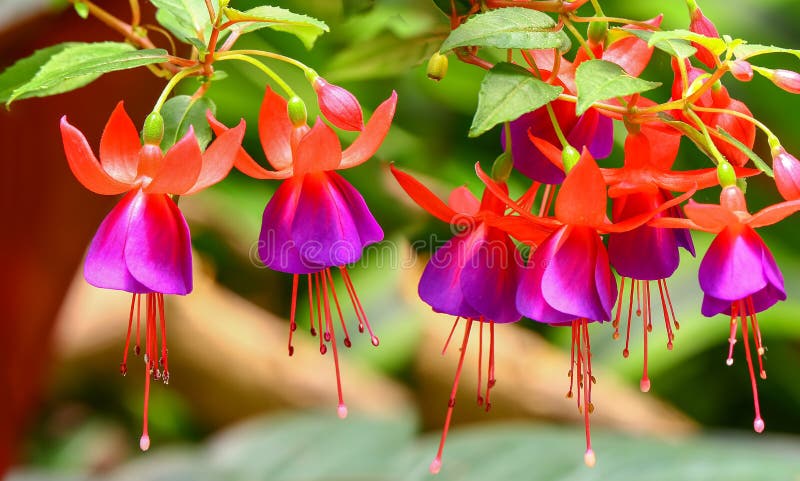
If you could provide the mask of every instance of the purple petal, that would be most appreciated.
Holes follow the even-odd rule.
[[[541,108],[531,112],[527,113],[510,123],[510,128],[512,143],[512,156],[515,168],[522,173],[533,180],[549,184],[559,184],[564,180],[565,174],[561,169],[551,163],[531,141],[528,135],[529,130],[534,135],[557,145],[558,141],[545,109]],[[505,149],[505,130],[501,135],[501,144]]]
[[[542,294],[548,304],[558,311],[577,317],[600,321],[610,319],[610,311],[605,308],[598,294],[596,282],[596,274],[598,258],[598,245],[599,237],[594,229],[582,226],[570,226],[569,230],[562,240],[561,244],[550,259],[542,278]]]
[[[611,271],[607,252],[599,235],[595,235],[597,254],[595,269],[595,276],[596,292],[605,311],[605,317],[594,320],[601,321],[611,319],[611,314],[617,297],[618,289],[617,291],[616,279]]]
[[[192,267],[191,244],[188,226],[181,212],[171,199],[166,194],[147,194],[140,191],[137,195],[132,207],[127,240],[124,250],[125,261],[132,276],[153,291],[165,294],[188,294],[192,289]]]
[[[125,196],[112,210],[102,222],[91,243],[87,253],[84,268],[84,277],[89,284],[100,288],[115,289],[135,293],[149,293],[154,292],[142,284],[131,275],[125,262],[124,250],[131,218],[135,203],[140,201],[138,194],[132,191]]]
[[[699,273],[700,288],[709,296],[730,302],[743,299],[756,293],[765,287],[768,281],[764,272],[762,251],[766,248],[758,235],[748,226],[728,227],[719,233],[712,242],[700,264]]]
[[[595,159],[601,159],[609,156],[613,147],[613,120],[602,115],[595,109],[589,109],[577,119],[577,121],[571,130],[566,133],[567,141],[580,152],[586,146]]]
[[[701,314],[707,317],[712,317],[718,314],[723,313],[730,315],[731,311],[731,301],[722,300],[711,296],[707,294],[705,294],[702,301]]]
[[[359,233],[361,247],[382,241],[384,237],[384,232],[370,211],[362,195],[347,181],[342,176],[335,172],[328,172],[331,181],[337,188],[354,221]]]
[[[517,308],[519,312],[535,321],[550,324],[556,324],[570,321],[576,317],[571,314],[561,312],[555,309],[545,300],[542,290],[543,278],[550,262],[563,238],[568,231],[568,226],[564,226],[552,234],[535,250],[528,266],[522,270],[516,300]]]
[[[611,263],[621,276],[641,280],[651,280],[664,279],[672,275],[679,265],[679,256],[676,236],[671,229],[650,227],[645,225],[627,232],[610,234],[608,244],[608,253]]]
[[[461,288],[460,278],[466,258],[466,251],[471,240],[469,234],[455,236],[436,251],[427,264],[421,277],[418,289],[419,297],[437,312],[468,318],[478,318],[482,314],[468,304]]]
[[[517,322],[521,317],[515,302],[517,286],[519,278],[519,261],[516,248],[508,235],[499,230],[480,225],[470,235],[472,241],[468,249],[466,261],[461,274],[460,281],[461,290],[468,304],[488,320],[500,323]]]
[[[315,272],[322,270],[323,266],[309,266],[304,264],[291,234],[292,226],[295,216],[295,211],[302,189],[303,181],[302,177],[288,179],[280,185],[266,206],[263,215],[258,250],[260,259],[266,267],[277,271],[298,274],[303,274]]]
[[[605,115],[599,114],[596,130],[589,144],[587,145],[588,149],[595,159],[604,159],[611,155],[613,147],[613,120]]]

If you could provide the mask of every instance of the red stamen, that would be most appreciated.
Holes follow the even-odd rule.
[[[662,312],[664,317],[665,328],[667,333],[668,340],[667,345],[667,350],[673,350],[673,345],[674,335],[671,324],[664,294],[664,290],[666,289],[666,280],[662,279],[658,279],[658,285],[662,308]]]
[[[311,336],[316,336],[315,323],[314,316],[313,297],[314,299],[313,293],[312,274],[307,274],[308,287],[309,297],[309,321],[310,329],[309,329]]]
[[[622,302],[624,293],[625,285],[625,277],[621,277],[620,286],[617,302],[617,310],[615,318],[612,322],[612,326],[614,327],[614,332],[611,337],[615,340],[620,337],[619,328],[620,321],[621,317],[622,306],[623,306]]]
[[[733,356],[733,352],[734,346],[737,341],[736,339],[737,319],[737,306],[734,302],[731,307],[730,331],[729,342],[729,347],[728,356],[725,363],[729,366],[732,366],[734,362]]]
[[[347,408],[344,402],[343,397],[338,352],[335,335],[328,296],[328,287],[326,277],[323,272],[319,274],[322,279],[322,293],[324,298],[326,331],[330,334],[330,340],[333,353],[335,368],[339,405],[338,403],[338,416],[342,419],[347,418]]]
[[[758,433],[762,433],[765,426],[762,418],[760,412],[758,393],[756,381],[750,349],[748,337],[748,326],[746,316],[745,308],[742,300],[738,301],[741,321],[742,331],[745,349],[746,361],[747,361],[753,395],[755,416],[754,423],[753,422],[754,430]]]
[[[296,322],[296,313],[297,301],[299,278],[299,274],[294,274],[293,279],[292,296],[290,318],[289,332],[288,345],[288,355],[292,356],[294,352],[294,347],[292,343],[293,334],[297,327]]]
[[[317,300],[317,320],[319,328],[319,346],[320,354],[325,355],[327,352],[327,347],[324,342],[329,342],[331,338],[327,328],[323,330],[322,307],[321,303],[322,301],[322,297],[320,291],[320,273],[314,273]]]
[[[135,305],[138,294],[132,294],[128,325],[126,337],[125,345],[123,353],[123,359],[120,365],[120,372],[124,377],[127,373],[127,359],[130,346],[130,339],[131,335],[133,318]]]
[[[673,322],[675,331],[680,329],[680,325],[675,314],[668,287],[667,288],[666,280],[664,280],[664,289],[666,296],[667,303],[669,307],[670,312]]]
[[[441,352],[442,355],[445,355],[446,351],[453,336],[455,330],[461,318],[457,316],[449,334]]]
[[[479,319],[479,340],[478,363],[478,369],[477,392],[477,402],[478,406],[482,406],[484,401],[481,394],[482,386],[482,368],[483,346],[483,327],[484,323],[482,315]]]
[[[144,393],[143,416],[143,423],[142,434],[140,438],[139,446],[142,451],[147,451],[150,446],[150,439],[148,433],[148,414],[149,402],[150,378],[149,369],[145,369],[145,388]]]
[[[763,365],[763,357],[767,349],[763,346],[761,334],[757,319],[753,301],[751,295],[747,299],[747,304],[750,314],[751,325],[753,330],[757,353],[758,353],[759,374],[762,379],[766,379],[767,375]]]
[[[161,355],[159,362],[162,366],[163,369],[162,380],[165,384],[169,383],[168,353],[167,344],[167,335],[164,302],[163,294],[155,294],[159,312],[160,319],[161,339]]]
[[[371,339],[371,342],[376,348],[379,344],[379,338],[374,334],[365,312],[355,290],[348,272],[344,267],[340,267],[340,270],[351,294],[352,301],[353,301],[355,307],[357,304],[357,309],[361,314],[360,319],[363,319],[363,323],[366,327]],[[359,329],[363,332],[363,327]]]
[[[635,282],[637,307],[636,313],[637,317],[642,315],[642,293],[640,287],[640,286],[643,281],[637,281],[639,282]]]
[[[336,292],[335,287],[330,268],[328,268],[324,271],[328,279],[328,284],[335,303],[341,326],[343,330],[344,335],[343,344],[349,349],[352,345],[346,325],[344,319],[339,301]]]
[[[495,362],[494,353],[494,321],[489,320],[490,341],[489,348],[489,356],[488,377],[486,391],[486,413],[490,410],[491,406],[490,397],[490,393],[496,382],[494,371],[495,371],[494,366]]]
[[[650,321],[651,314],[650,309],[650,301],[649,282],[644,282],[644,298],[645,314],[643,317],[643,371],[642,378],[640,381],[640,390],[643,392],[647,392],[650,390],[651,384],[648,374],[648,335],[652,328]]]
[[[629,306],[627,320],[627,328],[626,335],[625,346],[623,350],[623,357],[625,358],[629,357],[629,348],[631,327],[632,313],[633,306],[634,290],[636,284],[636,281],[632,279],[630,290]]]
[[[550,208],[549,201],[550,196],[552,188],[551,184],[547,184],[543,192],[541,202],[540,204],[539,217],[545,217]]]
[[[578,347],[577,368],[581,374],[581,378],[578,382],[578,395],[579,411],[581,410],[580,406],[581,396],[584,407],[582,411],[584,418],[586,442],[586,449],[584,457],[585,464],[590,467],[594,466],[596,462],[596,457],[591,447],[590,414],[594,411],[594,407],[591,401],[591,386],[595,381],[591,373],[591,349],[589,340],[588,323],[586,318],[572,320],[573,342]]]
[[[140,355],[140,314],[141,294],[137,298],[136,316],[137,320],[136,327],[136,343],[134,349],[135,355]]]
[[[438,473],[441,468],[442,462],[442,454],[449,428],[455,403],[456,394],[460,377],[462,370],[472,323],[472,321],[468,319],[465,327],[464,336],[461,347],[459,360],[449,400],[447,413],[438,450],[436,456],[430,465],[430,472],[434,474]]]

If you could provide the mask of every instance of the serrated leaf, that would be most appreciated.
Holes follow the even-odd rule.
[[[648,81],[628,75],[618,64],[602,60],[589,60],[580,64],[576,72],[577,99],[576,114],[579,115],[586,111],[593,103],[611,98],[630,95],[651,90],[658,87],[661,83]]]
[[[197,38],[204,42],[208,40],[212,25],[212,21],[205,0],[151,0],[152,4],[157,8],[156,15],[158,22],[182,40],[187,41],[192,38]],[[217,0],[211,0],[215,11],[219,9]]]
[[[754,165],[760,170],[770,177],[774,177],[774,173],[772,169],[762,158],[740,141],[734,137],[722,128],[718,126],[717,131],[731,143],[740,150],[747,155],[748,158],[753,161]]]
[[[655,47],[674,57],[684,58],[688,58],[695,54],[697,50],[686,41],[684,40],[667,38],[656,41],[652,45]],[[629,29],[622,29],[622,30],[636,36],[649,43],[650,39],[655,33],[647,30]]]
[[[161,143],[162,150],[166,151],[187,133],[190,126],[195,128],[193,129],[201,149],[205,149],[211,139],[211,130],[206,117],[206,111],[211,110],[212,114],[216,114],[216,107],[213,101],[206,97],[195,99],[187,95],[181,95],[169,99],[160,110],[164,121],[164,136]]]
[[[515,7],[492,10],[475,15],[450,33],[440,48],[440,52],[444,53],[455,48],[467,46],[532,49],[546,49],[557,48],[562,51],[568,50],[571,45],[569,38],[562,30],[556,30],[557,26],[553,18],[541,12],[525,8]]]
[[[297,37],[308,50],[312,48],[317,38],[324,33],[329,31],[327,24],[320,20],[306,15],[295,13],[281,7],[267,6],[261,6],[242,12],[229,8],[224,9],[228,20],[238,22],[230,28],[245,33],[264,28],[268,28],[278,31],[289,33]]]
[[[800,58],[800,50],[794,49],[789,49],[780,47],[755,44],[742,43],[734,47],[733,53],[736,58],[742,60],[759,55],[778,53],[785,53],[793,55]]]
[[[70,44],[44,62],[33,77],[16,88],[6,101],[7,105],[17,99],[35,96],[42,97],[68,91],[87,84],[102,74],[114,71],[127,69],[150,64],[166,62],[168,53],[162,49],[137,50],[129,44],[116,42],[101,42],[99,43],[88,43]]]
[[[482,82],[479,94],[478,105],[469,133],[469,137],[476,137],[500,123],[513,120],[526,113],[536,109],[556,99],[564,89],[545,83],[520,66],[503,62],[496,65],[486,74]]]
[[[0,74],[0,102],[7,102],[13,91],[31,80],[43,64],[44,65],[54,55],[71,46],[80,45],[80,43],[62,43],[45,48],[37,51],[29,57],[19,60]],[[78,84],[82,80],[83,83],[74,87],[75,88],[90,82],[98,76],[88,76],[84,79],[71,79]]]
[[[648,41],[648,45],[652,46],[659,42],[671,40],[683,40],[696,43],[703,46],[717,56],[721,55],[727,48],[727,44],[723,39],[715,37],[710,37],[686,30],[679,29],[679,30],[660,31],[654,32]]]

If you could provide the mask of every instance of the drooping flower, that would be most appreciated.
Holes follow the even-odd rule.
[[[617,293],[616,281],[611,271],[606,250],[599,233],[625,232],[640,226],[657,214],[685,200],[691,193],[665,202],[656,209],[627,219],[617,224],[610,224],[606,218],[606,186],[601,172],[588,150],[584,149],[574,166],[565,168],[569,172],[556,198],[555,218],[536,217],[510,199],[499,186],[476,166],[478,175],[491,191],[530,223],[552,231],[534,251],[520,279],[516,302],[519,312],[536,321],[553,325],[570,326],[572,330],[572,341],[569,398],[576,394],[578,407],[584,416],[586,435],[585,463],[590,466],[595,464],[595,456],[591,446],[589,415],[594,409],[591,399],[591,386],[595,382],[591,370],[591,354],[588,323],[609,321]]]
[[[360,193],[335,171],[360,165],[376,152],[389,130],[396,106],[395,92],[377,108],[359,136],[350,146],[342,150],[339,139],[330,127],[318,119],[311,129],[304,120],[294,122],[287,110],[287,101],[268,88],[261,107],[259,119],[259,137],[268,161],[276,170],[265,170],[242,149],[237,156],[235,166],[244,173],[257,179],[278,179],[283,181],[265,207],[259,242],[259,257],[266,266],[277,271],[293,274],[293,285],[288,350],[290,357],[294,352],[292,338],[297,326],[295,318],[301,275],[305,275],[309,297],[310,331],[315,337],[319,332],[319,350],[324,356],[330,346],[333,352],[339,401],[338,413],[343,419],[348,414],[342,391],[335,328],[331,300],[336,308],[343,334],[343,344],[349,348],[351,344],[332,276],[332,269],[338,267],[357,317],[359,332],[368,331],[373,345],[378,347],[379,341],[371,327],[345,266],[361,258],[364,248],[383,239],[383,232],[371,213]],[[227,129],[215,121],[211,127],[219,134]]]
[[[779,145],[772,149],[773,165],[775,183],[778,190],[782,197],[786,200],[791,200],[800,199],[800,161],[795,157],[787,152],[782,146]]]
[[[486,223],[486,218],[497,219],[504,215],[506,205],[487,189],[480,202],[465,186],[453,190],[447,205],[410,175],[398,170],[392,166],[392,173],[411,198],[434,216],[462,230],[436,251],[426,266],[419,283],[419,297],[437,312],[457,316],[445,346],[444,353],[460,320],[464,319],[465,328],[458,363],[438,452],[430,467],[431,473],[437,473],[441,467],[443,451],[455,402],[461,372],[473,324],[477,324],[479,329],[478,352],[478,382],[477,403],[488,411],[491,407],[490,392],[496,381],[494,373],[494,335],[495,323],[509,323],[518,321],[521,317],[515,302],[516,292],[521,262],[515,245],[507,233]],[[483,342],[485,324],[489,332],[487,375],[485,389],[482,382]]]
[[[86,188],[98,194],[113,195],[128,192],[102,222],[89,247],[84,266],[84,276],[89,283],[97,287],[120,290],[132,293],[132,298],[124,353],[120,371],[125,376],[133,321],[136,317],[136,355],[140,352],[140,327],[143,310],[145,319],[144,361],[146,366],[143,430],[139,445],[143,451],[150,445],[147,422],[150,379],[169,381],[164,308],[164,294],[187,295],[192,289],[192,261],[189,229],[184,217],[169,195],[189,195],[222,180],[230,170],[244,133],[244,122],[222,134],[203,153],[191,127],[184,137],[164,154],[158,144],[160,138],[142,145],[136,128],[120,102],[110,116],[100,141],[100,160],[96,158],[84,135],[62,116],[61,131],[66,156],[73,174]],[[160,353],[157,347],[158,330],[161,335]]]
[[[717,234],[700,264],[699,281],[704,294],[701,313],[710,318],[722,312],[730,316],[730,332],[727,364],[732,366],[737,324],[741,327],[754,401],[755,416],[753,425],[756,432],[763,432],[764,422],[760,412],[757,387],[748,331],[752,331],[753,340],[757,351],[760,377],[766,378],[763,362],[764,346],[756,314],[786,298],[782,275],[769,250],[754,228],[776,223],[800,209],[800,201],[788,201],[765,208],[753,215],[748,213],[743,192],[735,185],[725,185],[722,191],[719,205],[701,204],[691,201],[684,208],[687,219],[664,218],[655,220],[655,224],[668,227],[685,227]]]

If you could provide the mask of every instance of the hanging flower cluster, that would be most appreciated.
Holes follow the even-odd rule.
[[[666,349],[673,350],[680,325],[667,282],[679,267],[681,250],[697,255],[691,233],[703,230],[716,236],[698,264],[704,316],[726,315],[729,325],[727,365],[733,365],[735,346],[741,338],[753,396],[755,432],[765,430],[758,397],[758,378],[766,379],[765,346],[758,315],[786,297],[782,272],[756,229],[776,223],[800,209],[800,163],[742,101],[732,98],[723,82],[751,80],[756,72],[787,92],[800,93],[800,73],[750,64],[752,57],[786,51],[722,36],[693,0],[688,0],[689,29],[662,30],[662,17],[639,21],[607,16],[598,1],[456,0],[436,3],[450,19],[451,33],[428,63],[428,76],[439,81],[447,75],[448,55],[486,70],[469,136],[478,136],[501,124],[498,155],[489,173],[474,164],[484,191],[477,197],[463,186],[453,190],[446,203],[402,168],[390,167],[401,188],[427,212],[454,227],[454,235],[432,255],[419,281],[419,297],[435,311],[456,317],[445,348],[462,325],[459,357],[439,447],[429,470],[439,472],[469,339],[478,336],[478,405],[489,411],[495,383],[495,330],[509,323],[532,321],[571,330],[567,393],[585,419],[585,464],[596,464],[590,432],[594,384],[590,326],[611,323],[610,336],[624,339],[623,357],[629,357],[632,326],[642,326],[642,392],[651,390],[648,360],[654,324],[664,324]],[[234,167],[252,178],[280,182],[263,211],[257,254],[266,267],[293,276],[287,352],[293,356],[299,296],[307,290],[310,335],[318,337],[320,354],[333,357],[340,418],[347,417],[338,350],[353,345],[342,303],[352,304],[358,331],[379,345],[347,268],[385,235],[358,190],[336,171],[357,167],[375,154],[389,132],[398,100],[394,91],[367,117],[354,94],[329,82],[299,60],[270,51],[233,49],[240,36],[265,27],[292,34],[308,47],[329,28],[324,22],[277,7],[261,6],[242,12],[229,7],[227,0],[151,1],[167,35],[185,40],[192,53],[184,58],[156,47],[141,22],[139,1],[131,0],[131,22],[125,22],[88,0],[71,0],[80,15],[94,16],[125,37],[126,42],[70,43],[47,49],[0,74],[0,87],[7,103],[27,97],[52,95],[82,86],[105,72],[144,65],[169,81],[139,130],[120,102],[109,117],[96,154],[84,135],[63,116],[60,125],[66,159],[76,179],[92,193],[123,196],[98,228],[85,256],[84,277],[92,286],[131,293],[121,373],[127,375],[129,350],[143,357],[145,380],[141,450],[149,449],[148,408],[151,381],[169,382],[165,295],[188,295],[193,287],[191,235],[178,200],[222,181]],[[246,122],[231,128],[218,121],[206,90],[218,77],[217,64],[240,61],[268,76],[256,131],[269,168],[262,167],[242,146]],[[322,115],[309,125],[305,101],[265,61],[280,61],[303,71]],[[751,214],[746,206],[746,178],[764,174],[772,178],[784,201]],[[656,50],[670,58],[672,84],[666,96],[652,93],[661,84],[641,78]],[[690,140],[714,165],[689,171],[673,168],[683,139]],[[765,133],[772,153],[772,168],[752,151],[758,131]],[[706,188],[719,193],[719,204],[700,204],[691,198]],[[200,85],[192,95],[171,95],[189,77]],[[615,143],[624,146],[622,166],[609,162]],[[358,133],[344,149],[335,129]],[[513,188],[512,175],[527,185],[520,193]],[[503,49],[504,55],[480,55],[485,48]],[[346,292],[334,287],[339,276]]]
[[[502,152],[487,175],[476,162],[476,172],[485,187],[481,203],[464,188],[454,190],[447,205],[409,174],[393,167],[396,180],[414,201],[437,218],[459,227],[459,233],[434,253],[420,280],[419,295],[434,311],[456,316],[456,325],[464,319],[464,336],[439,448],[429,470],[438,473],[470,334],[478,329],[479,377],[483,360],[484,326],[488,325],[489,353],[486,390],[482,396],[479,380],[478,405],[487,404],[494,382],[494,324],[519,321],[522,316],[534,321],[571,330],[568,398],[574,398],[585,422],[586,440],[585,463],[592,467],[597,460],[591,442],[592,386],[598,381],[593,374],[589,324],[611,323],[613,339],[625,336],[623,357],[629,357],[632,323],[641,325],[643,344],[642,392],[649,392],[648,357],[654,322],[663,317],[666,348],[672,350],[679,325],[667,281],[680,265],[680,248],[695,256],[692,230],[717,234],[700,263],[699,284],[704,296],[700,311],[709,318],[723,313],[731,319],[727,364],[731,366],[739,327],[753,392],[755,432],[765,430],[759,406],[756,375],[766,379],[763,338],[756,315],[786,297],[783,277],[770,251],[754,229],[780,221],[800,209],[797,161],[741,101],[731,98],[722,81],[726,72],[743,81],[751,80],[754,69],[791,93],[798,74],[752,66],[746,59],[766,52],[760,45],[738,49],[744,42],[721,39],[714,25],[691,0],[689,30],[661,32],[661,17],[639,22],[606,17],[597,3],[595,17],[579,17],[575,11],[584,1],[548,5],[544,2],[497,2],[489,1],[444,9],[451,19],[451,34],[427,65],[431,79],[443,79],[448,59],[441,54],[452,51],[459,60],[487,69],[470,135],[478,135],[500,123]],[[773,171],[752,152],[757,127],[765,132],[772,148],[775,185],[786,200],[749,215],[744,197],[744,178]],[[639,79],[657,48],[671,55],[674,75],[670,98],[661,103],[640,95],[659,85]],[[690,138],[717,166],[683,172],[673,168],[682,137]],[[541,29],[538,44],[529,37],[507,38],[495,26],[527,20]],[[623,167],[605,167],[597,162],[609,156],[615,140],[625,145]],[[697,191],[721,186],[720,205],[700,204],[690,199]],[[480,47],[507,48],[507,61],[494,64],[478,55]],[[510,193],[506,182],[513,172],[527,178],[531,186],[517,196]],[[567,30],[581,43],[574,55],[569,53]],[[576,27],[581,21],[589,24],[586,39]],[[614,121],[620,121],[626,132],[615,134]],[[544,12],[557,12],[559,24]],[[609,31],[610,22],[622,25]]]

